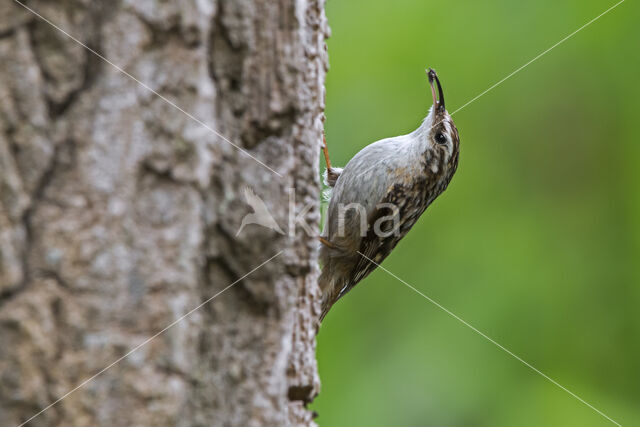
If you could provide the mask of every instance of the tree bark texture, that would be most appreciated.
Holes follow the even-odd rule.
[[[295,215],[310,205],[306,221],[316,230],[319,219],[318,151],[320,147],[326,65],[324,0],[103,0],[27,1],[26,5],[141,81],[137,82],[13,1],[1,0],[0,17],[0,426],[18,425],[274,255],[281,254],[28,423],[35,426],[212,426],[313,425],[312,415],[304,406],[319,390],[315,356],[315,329],[319,312],[315,240],[299,228],[285,235],[252,224],[236,237],[243,216],[251,211],[242,194],[247,186],[263,199],[280,226],[286,231],[292,204]],[[207,125],[274,170],[276,174],[216,135]]]

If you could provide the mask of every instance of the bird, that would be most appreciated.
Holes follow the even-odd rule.
[[[331,166],[326,139],[323,134],[323,148],[326,165],[325,184],[330,188],[329,203],[325,224],[320,237],[319,258],[322,270],[318,280],[322,296],[320,322],[325,317],[332,306],[378,266],[392,251],[431,203],[446,190],[458,167],[460,140],[458,131],[445,107],[444,92],[436,71],[430,68],[426,70],[429,81],[433,103],[426,117],[417,129],[408,134],[380,140],[367,146],[357,153],[342,169]]]
[[[284,233],[273,217],[262,199],[255,194],[251,188],[245,187],[243,192],[247,204],[252,208],[254,212],[245,215],[242,220],[241,225],[236,234],[236,237],[240,235],[245,226],[251,224],[256,224],[270,229],[284,235]]]

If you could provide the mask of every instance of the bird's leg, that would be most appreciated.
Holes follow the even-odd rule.
[[[326,139],[325,131],[323,129],[323,152],[328,172],[332,169],[327,146]]]
[[[325,184],[331,187],[335,186],[336,182],[342,171],[342,169],[338,168],[332,168],[331,164],[328,151],[328,147],[326,141],[326,135],[323,129],[323,150],[325,161],[327,167],[326,172],[326,177]]]

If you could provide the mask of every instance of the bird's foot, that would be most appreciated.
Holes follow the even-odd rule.
[[[334,187],[337,181],[343,170],[344,169],[340,168],[330,167],[325,170],[323,178],[324,184],[330,187]]]

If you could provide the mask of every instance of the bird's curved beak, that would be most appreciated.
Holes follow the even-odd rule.
[[[430,69],[426,70],[431,88],[432,95],[433,99],[433,103],[436,111],[441,112],[445,112],[445,104],[443,90],[439,80],[437,74],[434,69],[428,68]],[[438,95],[437,97],[434,83],[434,79],[436,83],[438,88]]]

